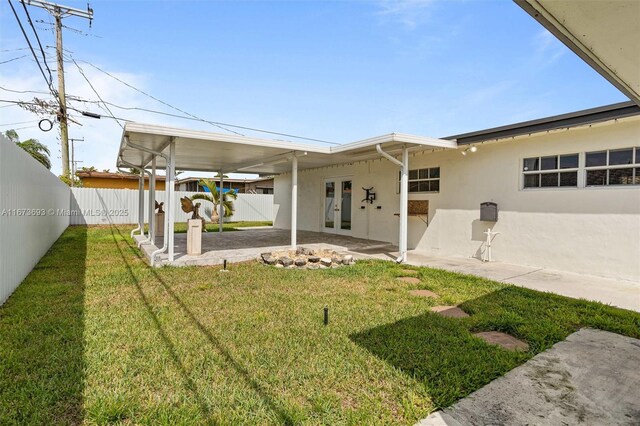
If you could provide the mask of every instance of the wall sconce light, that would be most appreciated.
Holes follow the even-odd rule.
[[[472,146],[468,147],[460,153],[464,156],[466,156],[468,152],[475,153],[477,151],[477,147],[475,146]]]

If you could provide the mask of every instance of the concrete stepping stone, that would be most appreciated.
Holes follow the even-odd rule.
[[[410,284],[418,284],[421,282],[420,279],[413,277],[398,277],[397,280]]]
[[[505,349],[513,351],[521,351],[526,352],[529,348],[528,344],[508,334],[500,332],[494,331],[489,331],[487,332],[482,332],[474,333],[474,337],[475,336],[485,341],[490,344],[499,346]]]
[[[442,316],[450,318],[460,318],[469,317],[469,315],[457,306],[436,306],[431,308],[431,311],[436,313]]]
[[[400,272],[405,275],[408,276],[414,276],[419,274],[419,271],[410,269],[401,269]]]
[[[411,295],[416,296],[432,298],[437,298],[440,296],[439,295],[433,292],[428,290],[423,289],[421,290],[413,290],[409,292]]]

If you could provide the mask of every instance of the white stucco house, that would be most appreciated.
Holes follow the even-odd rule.
[[[409,149],[408,200],[428,201],[427,211],[408,216],[407,240],[409,248],[447,256],[482,257],[486,248],[486,232],[489,228],[498,233],[492,240],[493,259],[505,262],[551,268],[582,273],[636,280],[640,280],[640,107],[630,102],[560,116],[450,137],[457,145],[457,149],[413,147]],[[346,234],[356,237],[399,243],[399,179],[398,166],[381,157],[302,170],[298,172],[298,228],[302,230]],[[290,227],[291,175],[284,172],[275,178],[275,202],[278,208],[274,227]],[[497,221],[482,220],[480,209],[484,201],[497,204]],[[367,202],[364,188],[373,188],[375,201]]]
[[[175,169],[224,173],[242,172],[274,176],[275,227],[290,230],[290,247],[296,247],[298,230],[349,236],[398,244],[398,262],[405,261],[409,249],[437,255],[484,259],[488,257],[487,233],[491,228],[491,259],[500,261],[628,280],[640,281],[640,42],[640,3],[632,1],[583,2],[543,0],[519,0],[515,2],[628,97],[631,101],[454,136],[439,138],[394,133],[336,146],[323,146],[126,122],[117,161],[118,167],[132,167],[150,176],[152,201],[156,168],[166,168],[168,190],[163,245],[150,252],[151,262],[166,251],[169,264],[175,260],[173,223],[177,204],[173,192]],[[144,195],[140,184],[140,228],[144,223]],[[153,224],[153,205],[149,204],[149,224]],[[156,242],[153,231],[147,241]]]

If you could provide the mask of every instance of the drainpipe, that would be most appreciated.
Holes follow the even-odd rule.
[[[150,149],[130,142],[127,136],[125,139],[125,144],[130,147],[136,149],[164,158],[166,162],[166,175],[165,192],[167,195],[166,209],[165,214],[166,218],[164,226],[163,247],[151,253],[150,258],[151,267],[155,266],[155,262],[156,256],[166,251],[169,246],[169,220],[172,218],[171,213],[173,210],[170,197],[172,188],[167,187],[169,177],[174,172],[172,169],[172,162],[170,156],[167,155],[161,152],[154,151]],[[171,145],[175,144],[172,140]]]
[[[400,195],[400,213],[399,236],[399,249],[400,255],[396,260],[397,263],[407,262],[407,237],[408,205],[408,174],[409,170],[408,163],[408,149],[404,145],[402,149],[402,162],[382,150],[381,145],[377,143],[376,147],[376,151],[385,158],[401,168]]]
[[[143,188],[144,182],[143,177],[143,173],[138,174],[132,173],[129,171],[125,170],[118,166],[117,169],[119,172],[133,176],[137,176],[139,185],[138,184],[139,195]],[[143,212],[141,215],[141,209],[142,205],[140,202],[140,195],[139,197],[139,205],[138,226],[131,231],[130,236],[132,239],[136,231],[141,231],[141,235],[143,235]],[[142,170],[138,167],[132,166],[128,163],[125,163],[135,169]]]
[[[147,174],[149,176],[149,180],[151,180],[151,173],[143,168],[138,167],[126,161],[121,159],[120,161],[127,166],[137,169],[141,171],[140,175],[141,177],[139,180],[139,215],[140,235],[144,236],[144,174]],[[144,243],[152,242],[151,237],[151,220],[149,223],[149,232],[147,238],[137,243],[138,248]],[[152,216],[154,208],[150,205],[149,216],[150,220]],[[133,238],[133,231],[132,236]]]
[[[219,177],[219,204],[218,208],[219,220],[219,233],[223,232],[224,214],[224,195],[223,189],[224,183],[224,179],[222,170],[218,171]]]

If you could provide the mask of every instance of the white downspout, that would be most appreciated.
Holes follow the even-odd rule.
[[[137,186],[140,192],[140,188],[143,183],[141,183],[142,179],[141,174],[136,174],[129,171],[125,170],[118,166],[117,169],[119,172],[133,176],[137,176],[139,185]],[[138,223],[138,227],[135,228],[131,231],[130,236],[132,239],[136,231],[141,231],[143,228],[141,224],[140,214],[139,213]],[[139,170],[141,170],[140,169],[136,167],[131,167]],[[139,212],[140,210],[140,205],[139,207]]]
[[[298,159],[295,155],[292,157],[291,180],[291,245],[292,249],[297,249],[297,204],[298,182],[298,178],[297,174],[298,170]]]
[[[163,238],[163,247],[151,253],[150,258],[151,267],[155,266],[155,260],[156,256],[166,251],[169,245],[168,237],[169,239],[169,220],[173,207],[170,203],[169,197],[170,193],[167,188],[167,181],[169,177],[173,172],[170,157],[160,152],[154,151],[148,148],[131,143],[127,137],[125,140],[127,145],[135,149],[150,153],[156,156],[160,156],[165,159],[166,163],[165,193],[167,197],[165,216],[167,217],[164,228],[165,230]],[[171,141],[171,145],[174,146],[174,141]]]
[[[400,203],[399,244],[399,257],[395,260],[399,263],[406,262],[407,258],[407,232],[408,228],[407,224],[408,220],[408,174],[409,170],[408,159],[408,149],[404,145],[402,149],[402,162],[382,150],[381,145],[377,143],[376,148],[377,152],[384,157],[401,168],[400,193]]]

